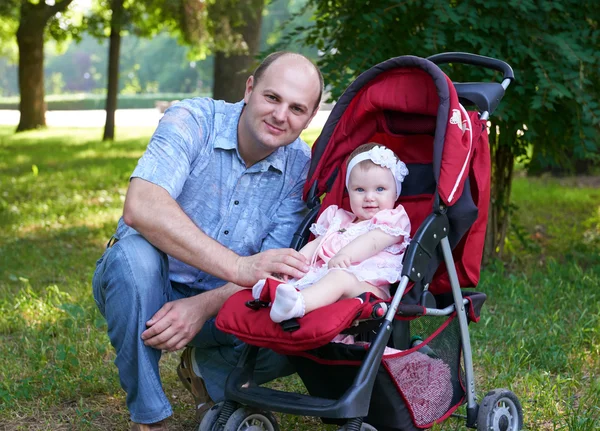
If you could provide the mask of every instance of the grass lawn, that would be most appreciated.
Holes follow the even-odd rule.
[[[127,413],[103,319],[94,305],[90,283],[95,261],[99,257],[120,216],[128,179],[152,132],[148,129],[118,129],[115,143],[102,143],[100,129],[53,129],[13,135],[13,127],[0,127],[0,430],[106,430],[129,429]],[[490,389],[506,387],[517,393],[523,405],[526,430],[600,430],[600,180],[583,185],[572,179],[529,179],[518,176],[513,184],[514,224],[507,243],[507,256],[483,270],[479,290],[488,294],[480,323],[471,327],[479,399]],[[162,365],[165,390],[176,411],[169,428],[176,430],[195,430],[191,397],[179,383],[175,371],[179,354],[166,354]],[[282,416],[280,425],[283,430],[335,430],[313,419]],[[451,419],[433,430],[464,430],[464,422]],[[303,384],[293,376],[276,383],[284,388],[301,390]],[[313,140],[318,132],[309,130],[306,139]]]

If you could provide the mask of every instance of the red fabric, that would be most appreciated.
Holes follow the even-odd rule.
[[[251,290],[243,290],[231,296],[225,303],[219,312],[216,319],[216,325],[218,329],[224,332],[233,334],[241,340],[252,345],[268,348],[282,354],[293,354],[320,347],[328,343],[343,330],[349,327],[354,320],[366,318],[370,313],[375,303],[383,301],[368,293],[364,302],[359,298],[344,299],[328,306],[320,308],[309,313],[299,320],[300,328],[293,332],[285,332],[281,325],[271,320],[268,307],[254,310],[247,307],[246,302],[253,300]]]
[[[266,303],[270,303],[274,300],[277,286],[284,282],[279,280],[269,278],[265,280],[265,284],[262,290],[260,295],[259,300]]]
[[[436,87],[431,76],[420,68],[404,68],[390,70],[382,73],[363,87],[351,101],[338,122],[312,177],[308,179],[304,189],[305,200],[314,181],[318,181],[317,196],[326,192],[327,181],[344,162],[347,156],[357,147],[372,140],[377,134],[385,134],[393,138],[402,138],[399,132],[414,122],[412,133],[423,132],[433,124],[438,115],[439,99]],[[469,162],[472,152],[472,135],[464,109],[460,105],[455,89],[450,79],[446,77],[449,90],[449,107],[447,115],[441,166],[438,188],[441,199],[448,205],[453,205],[462,192]],[[421,135],[418,139],[413,135],[405,138],[407,143],[412,146],[421,146],[431,137]],[[421,155],[427,154],[427,149],[422,149]],[[313,149],[322,144],[318,140]]]
[[[487,131],[487,122],[479,119],[477,112],[470,112],[470,117],[473,128],[473,154],[469,168],[469,174],[472,198],[479,211],[476,220],[453,251],[459,282],[462,287],[473,287],[477,285],[480,275],[481,263],[483,255],[490,201],[491,165],[489,146],[489,139]],[[442,262],[430,286],[430,291],[435,294],[451,291],[450,283],[445,264]]]

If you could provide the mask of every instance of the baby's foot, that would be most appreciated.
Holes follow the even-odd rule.
[[[270,312],[270,316],[273,321],[277,323],[294,318],[303,317],[305,313],[305,308],[304,299],[301,293],[292,286],[287,284],[280,284],[276,290],[275,298],[272,304]]]

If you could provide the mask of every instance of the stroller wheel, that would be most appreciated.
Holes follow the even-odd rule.
[[[224,427],[223,431],[281,431],[274,416],[272,413],[247,407],[241,407],[234,412],[228,420]]]
[[[218,403],[209,409],[205,414],[199,426],[198,431],[212,431],[219,417],[223,404],[224,403]]]
[[[477,418],[477,431],[517,431],[521,430],[523,423],[523,417],[521,404],[515,394],[509,390],[505,389],[496,389],[487,393],[480,405]]]

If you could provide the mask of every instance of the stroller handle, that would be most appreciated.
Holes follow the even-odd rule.
[[[507,62],[489,57],[469,53],[457,52],[448,52],[433,55],[426,58],[430,61],[436,64],[459,63],[477,66],[499,71],[503,73],[503,80],[507,80],[514,81],[514,75],[512,67]]]

